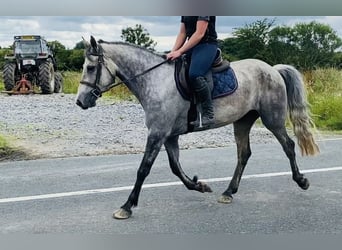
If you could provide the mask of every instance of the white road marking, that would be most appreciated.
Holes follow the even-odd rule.
[[[329,138],[319,139],[316,141],[324,141],[322,142],[327,141],[337,141],[342,140],[342,137],[339,137],[335,138]]]
[[[133,186],[125,186],[121,187],[117,187],[100,189],[87,190],[68,192],[56,193],[40,195],[5,198],[0,199],[0,203],[12,203],[25,201],[40,200],[56,198],[85,195],[103,193],[118,192],[123,191],[132,190]],[[278,172],[270,173],[256,174],[246,175],[241,178],[243,179],[262,178],[273,177],[290,175],[293,173],[289,171],[287,172]],[[179,181],[174,182],[170,182],[147,184],[143,184],[143,189],[164,187],[180,185],[183,185],[183,183]],[[301,170],[302,173],[313,173],[335,171],[342,171],[342,165],[337,167],[323,168],[315,169]],[[200,180],[208,183],[219,182],[231,180],[232,177],[225,177],[221,178],[214,178]]]

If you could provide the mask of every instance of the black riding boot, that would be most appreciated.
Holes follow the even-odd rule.
[[[196,101],[201,104],[202,112],[202,116],[200,121],[199,117],[196,121],[190,123],[193,125],[197,128],[204,128],[209,127],[214,124],[214,113],[211,94],[210,87],[209,89],[208,83],[205,77],[198,77],[193,84],[193,86],[195,93],[196,97]]]

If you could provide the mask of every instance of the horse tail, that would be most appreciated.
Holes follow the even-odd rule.
[[[304,82],[302,76],[299,71],[290,65],[286,65],[278,64],[273,67],[279,72],[283,79],[286,85],[287,95],[289,114],[290,120],[293,126],[294,133],[297,138],[298,142],[302,155],[315,155],[319,153],[319,148],[314,139],[313,135],[310,130],[310,128],[315,126],[311,118],[310,113],[308,109],[309,105],[307,101],[306,93],[304,87]]]

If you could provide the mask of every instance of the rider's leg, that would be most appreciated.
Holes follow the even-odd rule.
[[[217,44],[200,44],[195,47],[192,51],[191,56],[191,62],[189,70],[189,75],[192,87],[195,92],[196,100],[201,104],[202,108],[202,126],[204,127],[212,125],[214,122],[214,112],[212,102],[211,91],[209,87],[209,83],[205,77],[206,73],[210,70],[212,64],[215,58],[217,49]],[[196,127],[200,126],[199,119],[192,124]]]
[[[194,89],[196,96],[196,101],[201,104],[201,111],[202,109],[201,117],[201,125],[199,119],[192,123],[195,127],[199,127],[201,126],[206,127],[214,124],[214,112],[212,102],[211,92],[206,79],[205,77],[198,77],[192,82],[196,83],[194,85]]]

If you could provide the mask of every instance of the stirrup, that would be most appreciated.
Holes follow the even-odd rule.
[[[190,122],[191,125],[195,126],[195,128],[203,129],[208,128],[209,128],[213,125],[215,124],[215,119],[213,118],[208,118],[203,121],[202,117],[202,113],[200,112],[198,112],[198,118],[194,121]]]

